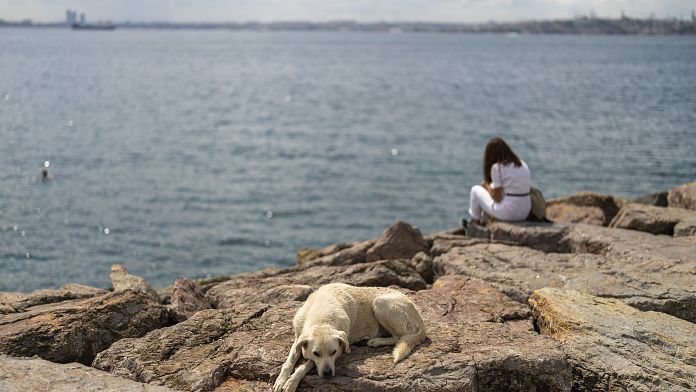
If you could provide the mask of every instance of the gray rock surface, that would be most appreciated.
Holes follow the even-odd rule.
[[[35,358],[19,358],[0,355],[0,391],[7,392],[73,392],[77,391],[84,392],[167,392],[172,390],[168,388],[144,384],[126,379],[76,363],[64,364],[59,364]]]
[[[164,307],[152,301],[149,295],[138,291],[124,290],[85,299],[71,300],[30,307],[21,312],[0,315],[0,354],[7,354],[15,356],[38,356],[54,362],[78,362],[89,364],[97,353],[109,347],[113,342],[126,337],[139,337],[154,329],[168,325],[168,316]]]
[[[620,391],[671,392],[696,390],[696,325],[660,312],[642,312],[614,299],[600,298],[574,291],[565,291],[549,288],[535,291],[529,302],[542,333],[551,336],[561,344],[573,367],[573,391]]]
[[[298,265],[301,265],[318,258],[334,254],[342,250],[350,248],[358,243],[340,243],[338,244],[333,244],[320,249],[304,248],[297,251],[296,260]]]
[[[690,219],[688,220],[683,220],[677,223],[674,227],[674,237],[683,237],[696,236],[696,219]]]
[[[397,365],[392,364],[391,348],[352,347],[352,352],[341,357],[337,362],[337,376],[328,380],[319,378],[316,373],[308,375],[300,385],[300,391],[429,391],[433,390],[462,391],[502,390],[569,391],[571,379],[569,364],[555,342],[530,330],[528,308],[505,297],[483,282],[465,277],[447,277],[435,283],[433,289],[414,292],[406,291],[427,316],[428,341],[415,349],[411,356]],[[268,390],[286,357],[293,340],[292,318],[302,302],[290,301],[275,304],[241,303],[244,298],[238,298],[239,302],[224,309],[204,310],[181,324],[151,332],[141,339],[123,339],[98,355],[92,366],[132,379],[185,390],[251,391]]]
[[[479,279],[458,275],[451,275],[441,277],[435,281],[430,289],[407,293],[415,302],[422,305],[420,310],[424,320],[451,323],[458,325],[462,323],[470,323],[489,322],[502,323],[510,321],[527,320],[531,317],[530,309],[526,305],[513,300],[496,289],[491,285]]]
[[[572,204],[560,203],[547,205],[547,219],[560,223],[583,223],[597,225],[605,225],[606,217],[604,211],[600,208],[596,206],[580,206]]]
[[[411,259],[416,254],[420,252],[429,253],[429,247],[420,230],[405,222],[401,221],[397,221],[392,225],[378,238],[373,246],[368,250],[366,255],[367,261],[407,259]]]
[[[696,181],[680,186],[669,192],[668,199],[668,206],[671,207],[681,208],[693,210],[696,210]]]
[[[447,253],[435,258],[433,262],[436,276],[459,274],[475,277],[490,283],[502,292],[523,304],[534,290],[547,287],[581,290],[599,296],[619,299],[630,305],[640,309],[661,311],[696,323],[696,281],[694,274],[696,262],[666,264],[660,259],[637,260],[632,258],[610,257],[601,254],[579,253],[546,253],[528,248],[504,244],[493,243],[454,248]]]
[[[423,252],[420,252],[413,256],[409,264],[415,268],[415,269],[428,284],[432,284],[434,279],[433,267],[432,260],[433,260],[431,256]]]
[[[335,244],[318,250],[304,248],[297,252],[297,264],[301,266],[313,266],[320,265],[333,266],[350,265],[372,261],[385,260],[410,259],[419,252],[428,253],[430,247],[419,230],[408,223],[402,221],[398,221],[391,225],[379,238],[360,242]]]
[[[668,196],[669,192],[665,191],[663,192],[659,192],[646,195],[637,198],[632,200],[632,203],[646,204],[661,207],[668,207]]]
[[[232,278],[211,288],[206,294],[215,308],[225,308],[239,303],[240,298],[245,298],[250,302],[273,304],[291,301],[304,301],[310,293],[320,285],[335,282],[345,283],[357,286],[387,286],[394,285],[414,290],[426,289],[427,284],[420,274],[408,261],[400,260],[381,261],[344,266],[333,266],[295,267],[255,276],[243,275],[237,278]]]
[[[42,289],[34,291],[30,293],[4,292],[0,292],[0,314],[21,312],[30,307],[73,299],[89,298],[98,295],[107,293],[107,290],[92,287],[78,284],[69,284],[63,286],[56,290],[50,289]]]
[[[111,267],[110,277],[114,291],[131,290],[140,291],[150,296],[155,301],[159,302],[160,298],[156,291],[146,282],[144,278],[130,274],[125,266],[117,264],[113,264]]]
[[[658,207],[632,203],[623,207],[609,225],[612,228],[619,228],[635,230],[658,234],[679,236],[690,235],[692,231],[696,231],[696,211],[679,208],[667,207]],[[681,223],[678,229],[674,227]]]
[[[452,249],[458,247],[464,247],[476,244],[482,244],[489,243],[488,233],[485,233],[484,238],[477,238],[469,236],[457,230],[450,230],[435,233],[428,235],[426,239],[430,245],[430,255],[433,257],[446,253]]]
[[[532,222],[512,223],[495,222],[475,230],[470,230],[471,234],[490,241],[511,244],[528,247],[546,252],[569,253],[591,253],[628,261],[640,264],[653,264],[654,267],[681,264],[683,271],[693,271],[696,254],[692,239],[671,238],[666,236],[657,236],[647,233],[631,230],[606,228],[597,226],[581,224],[570,225],[537,223]]]
[[[298,256],[298,264],[301,266],[315,266],[319,265],[334,266],[338,266],[355,264],[367,262],[367,252],[374,244],[376,240],[368,240],[366,241],[358,242],[349,247],[345,248],[338,247],[332,248],[331,246],[324,249],[331,248],[337,250],[336,252],[330,253],[317,257],[306,257],[302,258]]]
[[[176,280],[171,296],[171,304],[167,307],[171,319],[175,322],[182,322],[189,318],[194,314],[199,311],[212,308],[210,302],[206,296],[193,281],[185,278],[181,278]]]

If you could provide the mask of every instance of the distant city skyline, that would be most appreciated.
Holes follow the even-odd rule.
[[[644,18],[654,15],[659,18],[673,17],[688,18],[696,7],[696,0],[482,0],[225,0],[3,0],[0,4],[0,19],[9,20],[31,19],[38,22],[53,22],[65,20],[67,9],[77,10],[88,15],[90,20],[200,22],[250,21],[312,21],[353,20],[367,22],[384,20],[395,21],[467,22],[508,21],[539,19],[566,18],[593,14],[600,17],[618,17],[623,13],[629,16]]]

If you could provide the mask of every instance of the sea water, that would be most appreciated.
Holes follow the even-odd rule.
[[[668,189],[696,178],[696,37],[423,34],[118,30],[110,32],[0,28],[0,292],[55,287],[72,282],[108,287],[109,265],[121,263],[156,286],[166,286],[179,276],[197,277],[292,265],[297,248],[374,238],[397,219],[408,221],[426,233],[452,228],[466,212],[470,185],[480,182],[483,147],[490,137],[503,136],[531,169],[534,182],[549,198],[586,190],[630,197]],[[41,180],[44,165],[53,179]]]

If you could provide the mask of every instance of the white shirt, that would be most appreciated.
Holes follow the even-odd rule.
[[[510,194],[528,194],[530,189],[531,175],[528,167],[524,161],[521,161],[522,165],[518,167],[513,163],[505,165],[493,164],[491,170],[492,188],[502,188],[505,193],[501,202],[495,202],[490,198],[492,202],[489,207],[491,215],[498,219],[506,221],[517,221],[524,220],[527,216],[531,208],[531,200],[529,195],[523,196],[513,196]]]
[[[493,164],[491,168],[491,187],[495,189],[502,187],[506,194],[525,194],[529,193],[531,178],[530,172],[527,164],[523,161],[521,161],[522,165],[518,167],[513,163],[502,165],[498,163]]]

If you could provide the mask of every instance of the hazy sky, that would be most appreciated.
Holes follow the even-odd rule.
[[[64,19],[66,9],[71,8],[87,14],[88,20],[179,21],[223,21],[326,20],[349,19],[361,21],[398,20],[477,22],[492,20],[513,20],[563,18],[589,14],[592,10],[598,16],[618,17],[622,10],[629,16],[646,17],[653,13],[659,17],[689,17],[692,10],[696,10],[696,0],[66,0],[0,0],[0,19],[15,20],[28,18],[38,21],[54,21]]]

